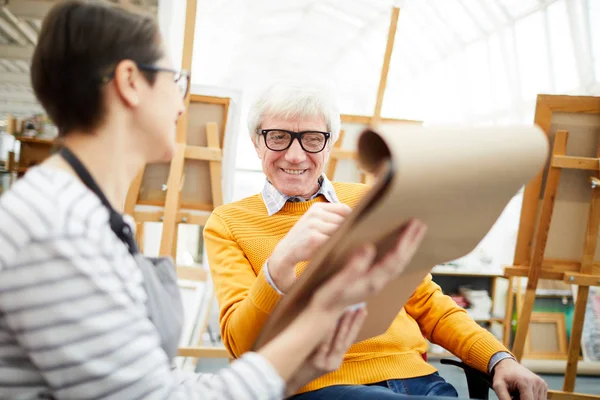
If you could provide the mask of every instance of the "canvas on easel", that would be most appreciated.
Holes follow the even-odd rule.
[[[505,277],[527,277],[527,289],[519,313],[517,329],[512,351],[518,360],[522,358],[539,280],[544,279],[561,281],[578,287],[568,353],[567,368],[562,392],[553,392],[553,398],[559,398],[564,395],[573,398],[577,396],[573,392],[581,346],[582,329],[589,287],[600,284],[600,247],[598,233],[598,226],[600,222],[600,183],[598,174],[600,170],[600,97],[581,96],[538,95],[534,122],[542,128],[549,138],[552,150],[548,163],[538,177],[528,184],[524,190],[518,237],[513,266],[505,268]]]

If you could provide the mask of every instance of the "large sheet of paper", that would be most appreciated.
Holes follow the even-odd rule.
[[[410,126],[386,127],[366,129],[359,138],[357,151],[361,167],[370,172],[377,172],[377,179],[375,183],[332,237],[316,254],[289,293],[285,295],[274,310],[258,337],[255,348],[259,348],[278,334],[299,314],[317,288],[343,267],[351,252],[365,242],[376,243],[378,259],[395,245],[399,233],[411,218],[416,217],[428,224],[428,232],[418,251],[400,277],[388,283],[384,290],[367,300],[368,316],[357,340],[361,341],[385,333],[398,313],[420,283],[435,265],[457,259],[470,253],[486,235],[513,196],[542,170],[549,155],[548,138],[538,126],[482,127],[451,128]]]

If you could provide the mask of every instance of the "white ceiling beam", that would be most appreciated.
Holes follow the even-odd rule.
[[[16,64],[15,66],[15,61],[11,61],[3,59],[0,59],[0,66],[4,72],[14,72],[19,73],[24,72],[20,70],[20,69]]]
[[[0,76],[0,83],[13,83],[26,85],[30,85],[30,78],[28,74],[16,73],[7,72],[3,72]]]
[[[11,0],[6,7],[16,16],[20,18],[27,19],[43,19],[52,7],[54,6],[55,2],[51,1],[29,0]]]
[[[464,0],[458,0],[459,5],[472,21],[478,30],[480,35],[486,34],[490,32],[490,30],[483,26],[481,22],[479,21],[477,17],[471,10],[471,9],[464,4]]]
[[[5,101],[12,101],[22,103],[27,103],[38,104],[34,94],[26,92],[20,91],[10,92],[12,91],[0,91],[0,102]]]
[[[8,103],[0,101],[0,115],[5,114],[10,114],[31,115],[41,113],[43,113],[43,109],[41,106],[34,104],[29,105],[25,104],[12,103]]]
[[[16,26],[23,35],[28,39],[30,43],[35,45],[37,43],[38,35],[36,31],[29,25],[25,21],[18,17],[8,8],[4,7],[2,10],[2,12],[9,21]]]
[[[22,46],[24,46],[28,44],[27,40],[12,26],[10,25],[6,19],[0,19],[0,29],[6,33],[12,40]],[[3,11],[5,10],[4,8]]]
[[[17,60],[21,60],[30,61],[32,57],[34,48],[31,46],[24,47],[15,45],[0,45],[0,58],[6,59]]]

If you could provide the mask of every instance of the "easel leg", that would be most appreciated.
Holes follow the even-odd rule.
[[[159,255],[166,256],[172,255],[175,259],[173,252],[173,242],[175,238],[175,232],[177,225],[177,214],[180,196],[180,187],[183,174],[185,150],[185,143],[178,143],[175,154],[171,163],[168,181],[167,182],[167,194],[165,202],[164,213],[163,227]]]
[[[528,284],[520,316],[518,319],[516,333],[512,351],[517,360],[520,362],[523,355],[525,342],[529,326],[535,300],[535,295],[537,286],[537,282],[530,288]]]
[[[577,373],[578,361],[581,347],[581,340],[586,308],[589,292],[589,286],[579,286],[578,289],[574,313],[568,352],[568,359],[565,374],[565,379],[563,385],[563,391],[568,392],[573,392]]]
[[[548,171],[542,204],[539,226],[529,270],[527,286],[524,303],[518,320],[517,329],[513,346],[513,353],[517,360],[520,362],[523,355],[525,343],[535,300],[537,285],[541,271],[554,205],[561,173],[561,169],[551,166]],[[566,153],[567,136],[567,131],[558,131],[555,136],[552,156],[563,155]]]
[[[177,265],[177,250],[178,242],[179,226],[179,222],[176,222],[175,225],[173,233],[173,239],[171,252],[173,259]]]
[[[515,303],[516,307],[517,319],[520,318],[522,307],[523,309],[524,299],[524,295],[522,291],[521,292],[522,284],[522,278],[518,277],[516,282],[516,286]]]
[[[129,215],[134,216],[135,205],[138,201],[146,166],[144,165],[138,173],[136,177],[132,183],[129,189],[124,206],[124,212]]]
[[[144,235],[145,223],[141,222],[136,224],[136,241],[138,245],[139,250],[143,255],[144,249]]]
[[[514,288],[514,277],[508,277],[508,284],[509,282],[506,300],[506,306],[504,322],[503,343],[505,347],[509,348],[511,332],[512,322],[512,318],[514,307],[514,297],[515,297],[513,292]]]
[[[212,194],[212,203],[215,208],[223,204],[222,175],[222,165],[221,161],[210,161],[209,164],[210,177]],[[206,124],[207,143],[208,147],[220,150],[217,124],[212,122]]]

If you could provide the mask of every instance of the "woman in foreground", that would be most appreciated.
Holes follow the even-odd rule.
[[[401,272],[421,242],[425,229],[417,221],[408,228],[398,250],[373,267],[374,250],[367,246],[356,253],[345,268],[315,293],[311,302],[287,330],[256,352],[249,352],[216,375],[181,374],[171,368],[181,329],[181,307],[173,265],[166,259],[154,264],[139,253],[131,229],[119,211],[132,181],[143,164],[171,159],[174,151],[176,124],[185,107],[183,99],[189,89],[189,74],[172,69],[155,21],[108,6],[71,1],[57,4],[45,18],[31,66],[32,86],[39,101],[60,130],[62,151],[31,170],[0,198],[0,393],[0,398],[101,398],[278,399],[288,395],[311,380],[338,367],[347,348],[352,344],[364,319],[366,310],[344,311],[373,294]]]

